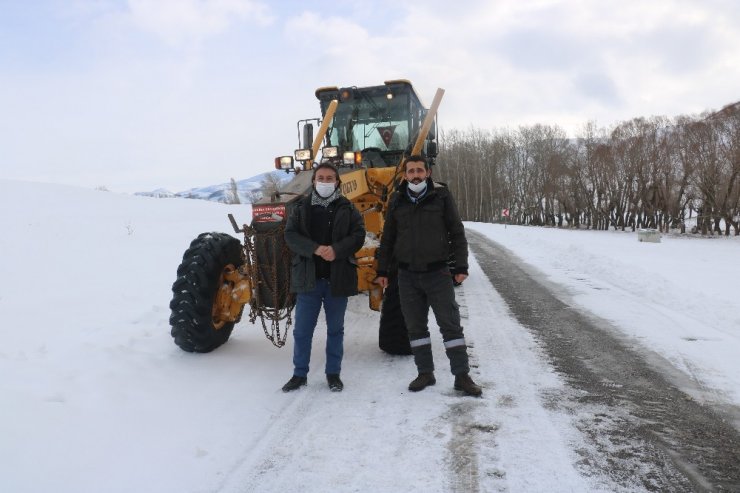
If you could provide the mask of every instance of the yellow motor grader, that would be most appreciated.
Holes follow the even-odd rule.
[[[364,247],[356,253],[359,292],[369,294],[369,309],[381,311],[379,340],[381,349],[394,354],[409,354],[408,341],[392,272],[390,285],[384,294],[375,282],[377,262],[374,254],[383,232],[384,216],[390,197],[402,178],[402,163],[405,156],[422,153],[433,164],[437,153],[436,130],[436,113],[444,92],[439,88],[430,107],[424,108],[410,81],[405,80],[388,80],[383,85],[364,87],[322,87],[316,90],[322,117],[298,121],[299,149],[291,155],[275,158],[275,168],[296,175],[285,186],[266,194],[252,205],[252,223],[240,225],[230,213],[229,219],[235,232],[244,236],[243,242],[228,234],[216,232],[201,233],[185,252],[172,288],[171,315],[171,333],[178,347],[190,352],[209,352],[226,342],[248,304],[250,322],[260,319],[266,336],[276,346],[284,346],[295,298],[289,291],[291,254],[285,244],[283,236],[286,220],[300,197],[311,192],[312,167],[327,161],[339,168],[342,194],[353,202],[364,218],[367,235]]]

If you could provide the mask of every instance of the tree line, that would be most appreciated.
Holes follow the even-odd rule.
[[[715,112],[695,116],[636,118],[619,124],[608,130],[588,122],[576,138],[570,139],[562,128],[555,125],[536,125],[509,129],[488,131],[472,128],[466,131],[452,130],[441,135],[438,163],[434,171],[435,180],[447,183],[456,198],[463,221],[499,222],[503,208],[508,210],[510,223],[596,229],[654,228],[664,232],[675,228],[685,233],[686,221],[696,215],[696,231],[705,234],[719,233],[740,235],[740,101]]]

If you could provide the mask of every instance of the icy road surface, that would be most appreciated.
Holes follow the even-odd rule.
[[[241,221],[250,218],[249,205],[232,206],[185,199],[158,200],[56,185],[0,180],[0,208],[4,213],[0,254],[0,491],[17,493],[308,492],[447,492],[740,491],[737,431],[726,423],[737,423],[737,297],[731,297],[738,274],[736,240],[668,238],[660,245],[640,245],[630,233],[579,231],[466,224],[472,252],[470,277],[457,292],[476,379],[485,389],[480,400],[455,393],[437,328],[432,326],[438,384],[415,395],[406,390],[416,371],[410,357],[390,357],[377,348],[378,314],[368,309],[365,295],[352,298],[348,312],[342,394],[329,392],[323,376],[324,322],[318,326],[308,387],[287,395],[279,390],[291,374],[291,343],[279,350],[266,341],[261,325],[242,320],[226,345],[209,354],[189,354],[176,347],[168,331],[170,288],[184,250],[200,232],[229,230],[228,211]],[[515,259],[475,231],[504,242],[524,258]],[[540,267],[522,270],[527,261]]]

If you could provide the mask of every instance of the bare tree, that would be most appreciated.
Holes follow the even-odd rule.
[[[283,182],[280,177],[278,173],[273,172],[266,175],[264,180],[262,180],[260,189],[259,190],[261,197],[266,196],[273,196],[279,193],[283,190]]]
[[[703,233],[719,232],[723,220],[725,235],[734,227],[736,235],[740,234],[740,103],[735,103],[718,112],[698,117],[680,117],[670,121],[664,117],[636,118],[619,124],[608,131],[589,122],[577,139],[569,140],[558,126],[536,125],[510,130],[483,131],[472,127],[464,132],[453,130],[441,139],[439,165],[435,172],[435,179],[446,182],[457,198],[461,216],[467,221],[497,221],[501,209],[509,209],[511,221],[520,224],[570,226],[597,229],[651,227],[667,232],[672,228],[684,229],[685,221],[697,210],[698,224]]]
[[[236,182],[234,178],[230,178],[230,183],[229,190],[227,194],[227,203],[232,204],[240,204],[241,202],[239,195],[238,187]]]
[[[708,118],[717,137],[718,153],[723,181],[718,194],[718,214],[725,222],[725,235],[729,236],[731,227],[735,228],[735,235],[740,235],[740,103],[735,103],[724,108],[720,111],[713,114]],[[719,217],[716,221],[716,228],[719,229]]]

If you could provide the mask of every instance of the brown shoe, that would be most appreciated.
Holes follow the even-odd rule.
[[[468,373],[455,375],[454,389],[462,391],[466,394],[472,396],[478,397],[482,395],[482,391],[481,387],[475,384],[471,378]]]
[[[428,386],[436,384],[436,380],[433,373],[429,372],[430,373],[419,373],[417,377],[410,383],[408,389],[413,392],[417,392],[422,390]]]

